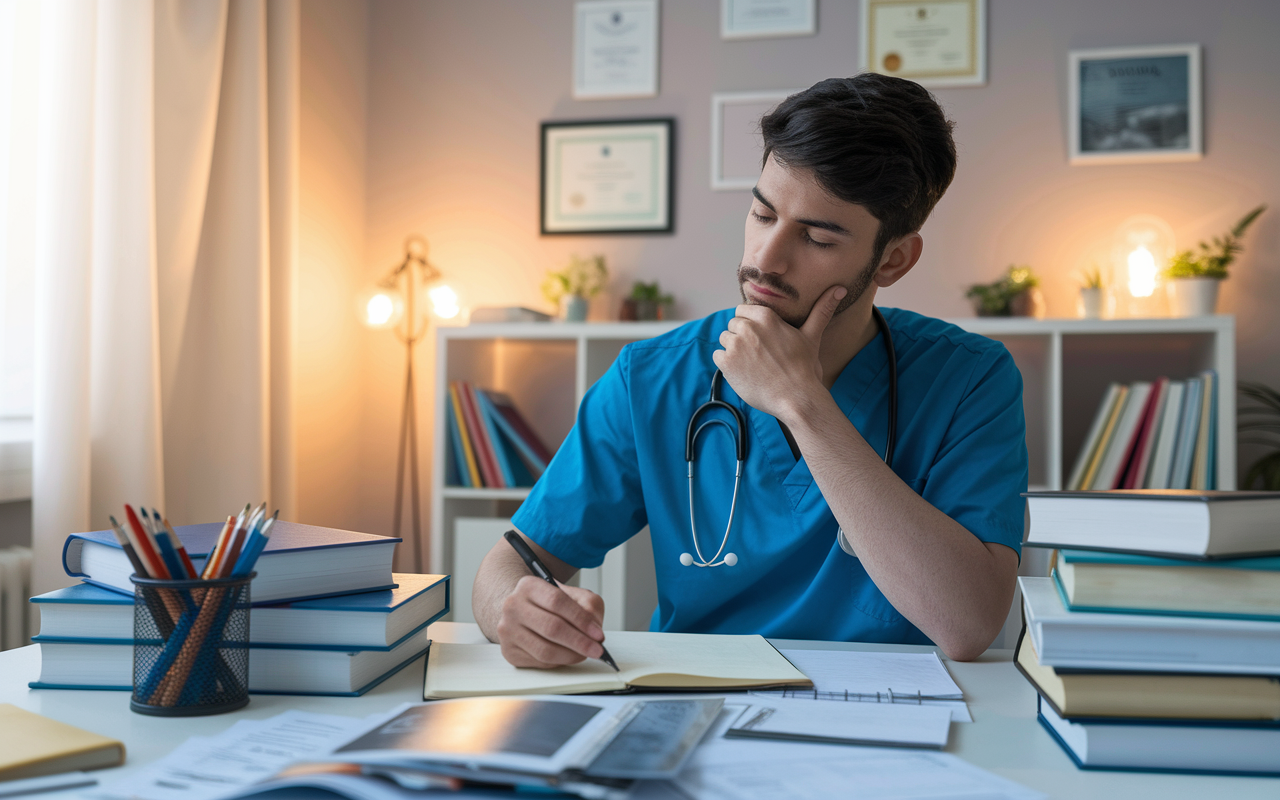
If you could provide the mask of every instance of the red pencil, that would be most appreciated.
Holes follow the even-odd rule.
[[[159,579],[170,579],[171,577],[160,556],[157,547],[131,505],[125,504],[127,520],[138,541],[138,545],[143,549],[141,554],[151,573],[151,577]]]
[[[156,518],[160,519],[170,538],[172,544],[184,566],[190,578],[197,578],[199,575],[181,540],[166,518],[161,518],[159,514],[153,510]]]

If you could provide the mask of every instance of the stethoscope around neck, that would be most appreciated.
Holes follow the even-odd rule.
[[[732,552],[726,552],[727,542],[732,529],[741,480],[747,455],[747,429],[745,417],[739,409],[719,397],[723,374],[718,368],[712,378],[708,400],[695,410],[687,425],[685,457],[687,464],[689,511],[692,538],[697,558],[687,552],[680,554],[681,565],[702,567],[735,566],[739,558]],[[711,425],[722,425],[729,430],[734,442],[736,461],[732,499],[725,531],[720,546],[710,560],[706,558],[700,548],[694,508],[694,474],[695,446],[699,435]],[[896,433],[898,389],[896,354],[888,325],[878,308],[872,306],[872,315],[883,337],[888,360],[889,384],[888,429],[884,461],[891,467],[896,441]],[[732,414],[734,425],[719,417],[709,418],[699,424],[698,419],[715,408],[721,408]],[[837,533],[837,540],[842,550],[851,555],[856,555],[840,527]]]

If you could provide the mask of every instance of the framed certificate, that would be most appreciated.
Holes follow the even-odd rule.
[[[782,91],[720,93],[711,96],[711,188],[718,191],[731,190],[750,190],[755,186],[762,167],[763,144],[760,132],[760,119],[796,90]]]
[[[541,129],[541,233],[546,234],[669,232],[673,231],[673,162],[671,156],[674,127],[674,119],[543,122]]]
[[[816,0],[721,0],[721,39],[767,38],[812,35],[817,33]]]
[[[573,95],[575,99],[600,99],[650,97],[658,95],[658,39],[659,33],[658,0],[581,0],[575,4],[574,19]]]
[[[915,80],[923,85],[936,87],[984,85],[986,81],[986,0],[935,0],[931,2],[913,2],[909,0],[862,0],[862,65],[864,70]]]
[[[1196,160],[1202,157],[1202,105],[1200,71],[1200,46],[1196,44],[1079,51],[1069,52],[1069,159],[1072,164],[1129,163]]]

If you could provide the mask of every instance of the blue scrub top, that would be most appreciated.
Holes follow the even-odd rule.
[[[725,551],[737,553],[738,565],[707,568],[680,565],[680,554],[693,551],[689,519],[684,436],[691,413],[707,400],[719,336],[735,312],[730,308],[652,339],[627,345],[606,374],[585,394],[573,430],[512,520],[514,525],[546,550],[578,569],[600,566],[606,553],[650,525],[659,597],[650,628],[659,631],[765,635],[769,637],[896,643],[931,643],[923,633],[894,609],[856,558],[839,549],[836,539],[838,525],[802,458],[797,462],[776,419],[745,404],[726,382],[720,396],[744,412],[748,430],[748,452],[733,526]],[[882,309],[896,347],[899,377],[898,435],[893,471],[916,492],[983,541],[1002,544],[1020,552],[1028,474],[1021,376],[1004,345],[945,322],[900,309]],[[851,360],[830,390],[838,406],[881,456],[887,443],[888,359],[881,332]],[[695,466],[695,505],[702,552],[709,560],[720,547],[730,506],[736,458],[726,426],[712,425],[698,439]]]

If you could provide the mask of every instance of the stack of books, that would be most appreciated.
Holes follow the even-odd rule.
[[[421,656],[428,649],[427,626],[449,611],[449,576],[391,573],[394,548],[400,539],[279,521],[256,564],[257,575],[251,585],[249,693],[357,696],[363,694]],[[134,605],[131,564],[111,530],[71,535],[64,546],[63,559],[65,572],[82,580],[79,584],[30,598],[40,612],[40,634],[31,640],[41,645],[42,666],[39,680],[29,684],[34,689],[133,689]],[[223,523],[181,526],[175,531],[198,570],[207,558]]]
[[[450,381],[446,411],[450,442],[446,468],[446,484],[450,486],[499,488],[530,487],[545,470],[553,455],[514,405],[509,396],[499,392],[477,389],[465,381]]]
[[[1148,489],[1188,489],[1209,490],[1217,488],[1217,375],[1211,370],[1185,381],[1161,378],[1153,382],[1140,381],[1127,385],[1112,383],[1102,399],[1065,488],[1072,490]]]
[[[1133,491],[1129,492],[1029,492],[1030,528],[1027,545],[1059,547],[1049,578],[1021,578],[1026,626],[1017,648],[1016,665],[1038,691],[1039,720],[1080,768],[1172,772],[1280,775],[1280,542],[1280,492]]]

